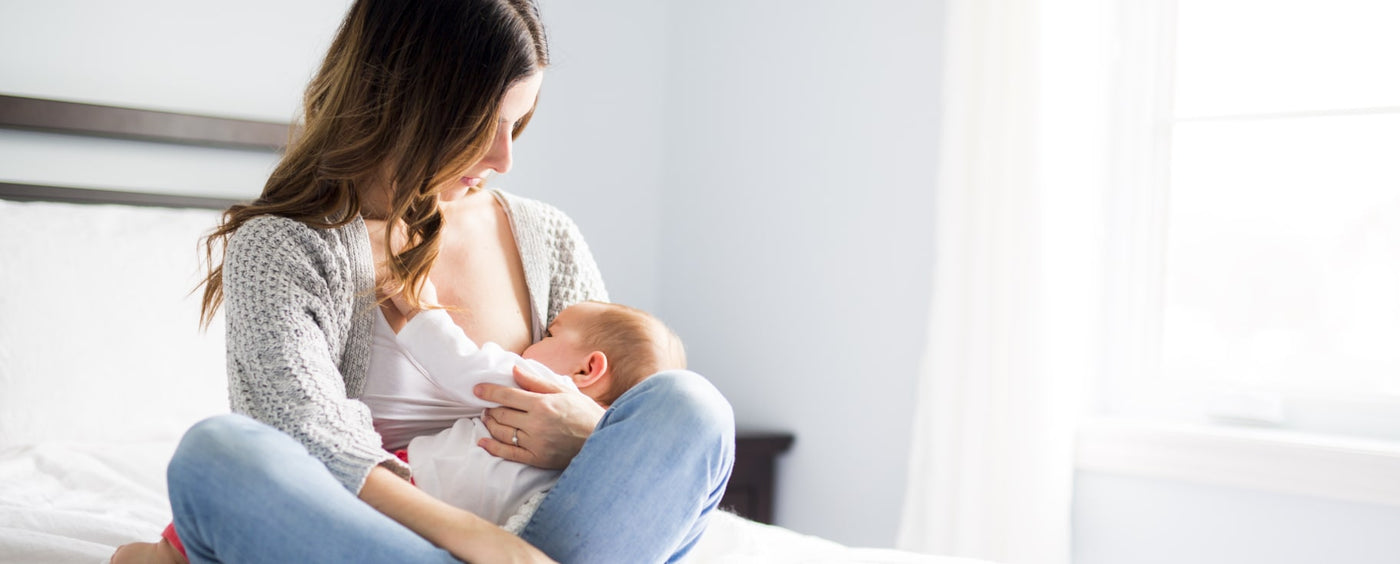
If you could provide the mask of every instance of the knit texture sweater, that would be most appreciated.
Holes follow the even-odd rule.
[[[229,386],[231,409],[279,429],[303,444],[349,491],[358,493],[372,467],[382,464],[406,478],[409,468],[382,448],[380,436],[374,431],[369,409],[358,400],[366,380],[374,316],[374,268],[368,232],[361,217],[334,229],[317,229],[295,220],[276,216],[261,216],[244,223],[229,239],[224,258],[223,280]],[[608,301],[597,264],[573,221],[557,209],[537,201],[495,192],[510,219],[530,295],[532,332],[536,341],[558,313],[571,304],[587,300]]]

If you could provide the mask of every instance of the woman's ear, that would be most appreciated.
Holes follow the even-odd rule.
[[[609,366],[607,357],[602,351],[593,351],[586,357],[583,369],[579,372],[573,375],[573,379],[577,387],[581,390],[589,386],[596,384],[607,375]]]

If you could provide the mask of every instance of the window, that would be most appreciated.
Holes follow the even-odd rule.
[[[1141,256],[1123,250],[1117,255],[1132,273],[1109,282],[1146,284],[1146,296],[1119,297],[1109,312],[1135,311],[1121,346],[1141,358],[1110,364],[1110,372],[1135,374],[1109,394],[1110,412],[1177,419],[1231,421],[1311,431],[1400,439],[1400,72],[1400,36],[1391,29],[1400,18],[1400,4],[1362,0],[1262,3],[1250,0],[1178,0],[1173,34],[1168,24],[1158,47],[1171,55],[1150,69],[1168,101],[1154,105],[1160,166],[1138,166],[1146,195],[1115,207],[1153,232],[1136,239]]]

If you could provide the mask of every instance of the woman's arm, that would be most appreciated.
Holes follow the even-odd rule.
[[[548,557],[518,537],[471,513],[451,506],[428,495],[380,466],[372,470],[358,496],[371,506],[433,543],[466,562],[553,562]]]
[[[549,562],[548,558],[522,540],[468,513],[431,498],[381,466],[370,472],[358,497],[347,491],[302,445],[287,434],[243,416],[230,414],[205,419],[186,432],[166,471],[172,510],[184,546],[195,561],[265,562],[448,562],[454,557],[476,562]]]
[[[224,283],[230,401],[232,409],[283,431],[307,448],[350,492],[357,492],[371,469],[383,464],[406,477],[408,468],[381,447],[381,437],[374,431],[368,407],[347,395],[349,380],[363,381],[369,354],[369,324],[357,318],[372,314],[372,296],[364,295],[373,285],[372,261],[363,229],[354,223],[338,229],[317,230],[291,219],[263,216],[245,223],[229,241],[224,264]]]

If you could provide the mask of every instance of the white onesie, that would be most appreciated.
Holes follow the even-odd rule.
[[[400,449],[405,445],[416,485],[428,494],[519,533],[538,501],[558,479],[559,471],[541,469],[495,457],[477,445],[477,441],[490,435],[481,420],[485,409],[498,405],[478,398],[471,391],[477,383],[488,382],[514,386],[513,367],[518,366],[538,376],[551,379],[571,389],[577,389],[569,378],[556,375],[543,365],[489,343],[478,347],[451,319],[445,310],[426,310],[413,317],[396,336],[381,315],[376,315],[369,376],[361,401],[368,405],[387,449]]]

